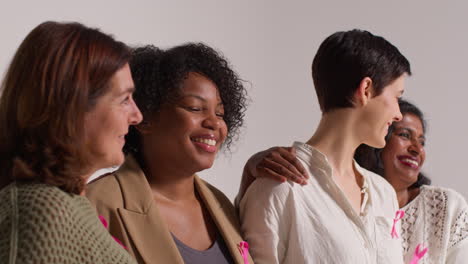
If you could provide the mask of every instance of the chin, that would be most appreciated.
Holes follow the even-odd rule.
[[[108,162],[108,166],[106,167],[111,167],[118,166],[122,165],[122,164],[124,161],[124,156],[122,152],[119,154],[109,158]]]
[[[197,161],[198,164],[197,168],[198,166],[197,172],[203,171],[204,170],[209,169],[213,166],[214,162],[212,161],[199,161],[198,163]]]
[[[367,145],[374,148],[380,149],[385,147],[386,143],[387,142],[383,139],[379,140],[373,141],[366,143],[365,144]]]

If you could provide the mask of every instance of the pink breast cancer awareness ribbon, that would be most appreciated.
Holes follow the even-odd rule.
[[[101,222],[106,229],[108,229],[108,224],[106,220],[103,216],[99,216],[99,218]],[[127,247],[125,245],[124,246],[122,242],[115,237],[111,235],[113,239],[125,249],[127,249]]]
[[[422,251],[421,248],[422,244],[418,244],[416,248],[412,259],[410,263],[411,264],[418,264],[419,260],[421,260],[427,252],[428,250],[428,248],[424,248]]]
[[[245,241],[241,241],[238,246],[238,248],[243,259],[244,260],[244,264],[249,264],[248,257],[248,252],[249,246],[247,242]]]
[[[403,210],[398,210],[396,213],[395,218],[393,220],[393,224],[391,232],[391,237],[394,238],[399,238],[398,232],[396,230],[396,223],[403,218],[403,217],[405,213]]]

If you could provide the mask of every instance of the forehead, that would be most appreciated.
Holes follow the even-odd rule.
[[[405,86],[405,81],[406,75],[404,74],[396,79],[391,83],[388,85],[384,87],[384,93],[400,94],[400,95],[404,92]]]
[[[180,90],[182,96],[186,96],[191,94],[200,96],[206,99],[214,99],[219,100],[220,98],[218,87],[216,85],[213,81],[202,75],[197,73],[189,73],[187,77],[183,82],[181,92]]]
[[[404,128],[408,128],[417,132],[420,134],[424,134],[424,131],[422,122],[420,118],[414,114],[410,113],[404,113],[403,116],[402,120],[399,122],[395,123],[395,128],[397,129]]]
[[[119,94],[127,92],[128,90],[132,90],[134,89],[134,85],[129,66],[128,64],[125,64],[122,68],[117,71],[112,77],[109,82],[110,87],[109,92],[115,95],[115,94]]]

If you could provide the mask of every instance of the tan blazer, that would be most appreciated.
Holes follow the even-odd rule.
[[[86,190],[86,195],[96,207],[99,215],[103,215],[109,223],[109,232],[121,241],[127,248],[130,254],[134,256],[139,263],[184,264],[183,260],[167,226],[164,221],[153,199],[150,187],[143,172],[133,157],[128,156],[124,164],[115,172],[101,177],[89,184]],[[237,247],[242,240],[237,214],[231,202],[222,192],[195,176],[195,186],[225,242],[235,263],[244,264],[244,261]],[[254,263],[249,255],[249,264]]]

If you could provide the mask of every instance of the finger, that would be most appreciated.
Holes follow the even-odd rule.
[[[306,181],[303,177],[303,176],[296,172],[290,171],[285,165],[270,159],[266,158],[261,162],[260,167],[269,169],[270,170],[281,176],[300,184],[306,184]],[[283,158],[283,163],[288,163],[284,160]],[[257,174],[260,175],[261,171]],[[270,176],[268,175],[261,175],[264,176]],[[278,157],[277,160],[279,159]]]
[[[307,179],[311,178],[310,177],[307,171],[297,157],[296,150],[296,149],[292,147],[284,148],[284,150],[288,150],[285,152],[281,152],[282,157],[285,159],[294,166],[297,171]]]
[[[270,178],[279,182],[283,182],[287,181],[287,178],[283,176],[280,175],[274,171],[268,168],[263,167],[259,167],[261,168],[258,168],[258,175],[259,177],[263,177]]]
[[[302,178],[306,181],[309,177],[309,176],[303,166],[294,154],[291,154],[290,150],[286,150],[286,148],[279,148],[274,152],[270,154],[272,154],[269,158],[287,168],[290,172],[294,173],[298,177]],[[279,171],[276,172],[280,173]]]

